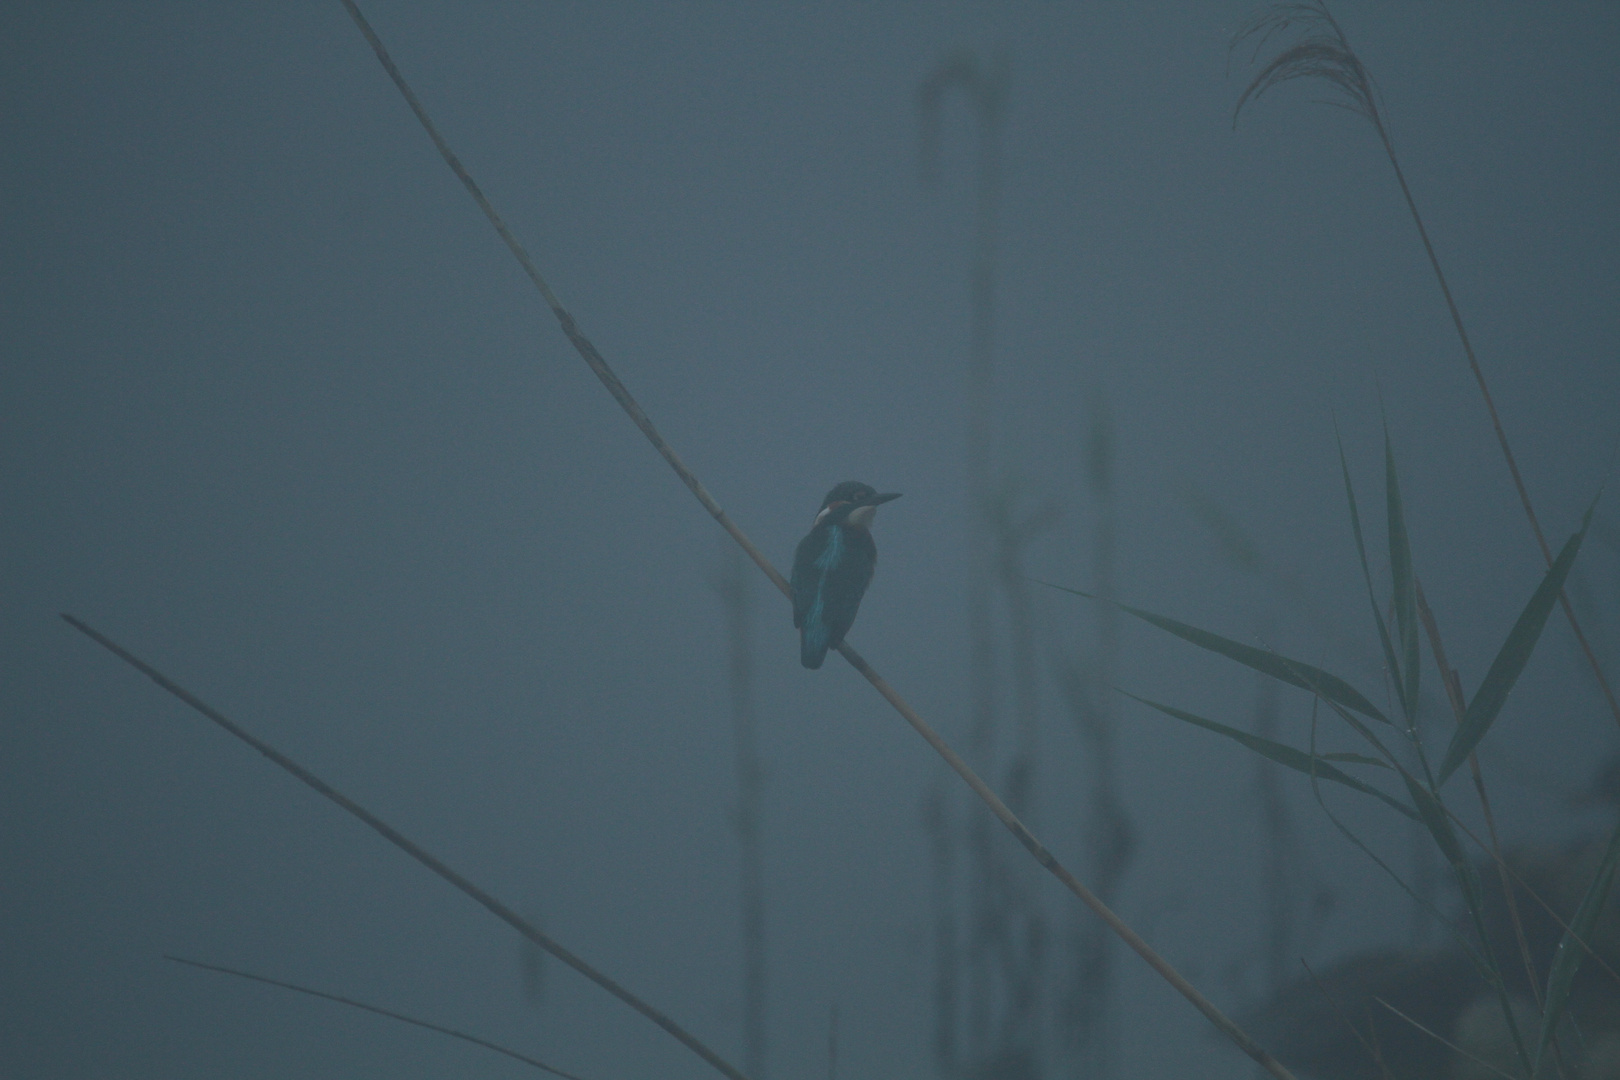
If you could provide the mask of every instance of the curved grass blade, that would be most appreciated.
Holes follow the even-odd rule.
[[[1401,765],[1377,739],[1373,732],[1347,710],[1333,702],[1326,703],[1345,722],[1376,747],[1384,757],[1381,763],[1397,772],[1406,785],[1418,810],[1414,815],[1426,825],[1456,875],[1479,937],[1480,948],[1476,949],[1450,920],[1444,919],[1429,902],[1420,898],[1329,811],[1321,797],[1317,774],[1312,774],[1312,788],[1321,807],[1340,831],[1375,862],[1422,907],[1450,929],[1453,936],[1469,956],[1483,980],[1493,989],[1504,1011],[1518,1055],[1528,1068],[1529,1057],[1513,1019],[1507,1012],[1509,1008],[1505,985],[1490,949],[1483,921],[1482,892],[1475,867],[1466,859],[1453,827],[1452,815],[1433,788],[1426,786]],[[1316,706],[1313,702],[1310,758],[1320,760],[1316,750]]]
[[[1517,1054],[1527,1069],[1529,1056],[1513,1016],[1505,985],[1490,949],[1482,921],[1482,908],[1476,903],[1482,895],[1477,876],[1464,855],[1450,823],[1450,815],[1437,795],[1424,786],[1393,758],[1388,764],[1400,774],[1419,809],[1420,816],[1456,872],[1479,935],[1479,948],[1470,942],[1453,920],[1444,917],[1431,902],[1420,896],[1329,809],[1322,795],[1317,772],[1311,775],[1312,791],[1320,808],[1338,830],[1381,869],[1415,902],[1446,929],[1468,957],[1483,981],[1492,989],[1503,1011]],[[1316,759],[1316,710],[1313,703],[1309,757]],[[1342,718],[1371,739],[1371,734],[1340,707],[1332,706]]]
[[[1438,795],[1428,789],[1416,778],[1402,769],[1402,776],[1419,816],[1452,869],[1457,879],[1465,900],[1471,911],[1483,911],[1483,891],[1474,865],[1467,857],[1453,827],[1448,813]]]
[[[1612,833],[1606,852],[1580,905],[1558,944],[1549,973],[1543,1018],[1536,1058],[1536,1075],[1540,1075],[1541,1060],[1552,1041],[1583,959],[1582,943],[1589,941],[1597,921],[1609,896],[1616,872],[1620,865],[1620,826]]]
[[[61,613],[62,619],[183,703],[340,808],[537,945],[663,1029],[730,1080],[750,1079],[666,1015],[540,930],[490,894],[434,856],[375,815],[271,745],[263,741],[100,632],[72,615]]]
[[[1400,667],[1394,672],[1400,693],[1409,728],[1415,721],[1419,700],[1419,637],[1412,558],[1391,442],[1386,424],[1384,434],[1386,465],[1386,504],[1393,601],[1397,632],[1401,648]]]
[[[1501,1070],[1440,1035],[1411,1017],[1380,997],[1374,996],[1373,1000],[1398,1018],[1404,1021],[1418,1031],[1439,1043],[1458,1055],[1467,1059],[1488,1072],[1508,1080],[1518,1080],[1514,1076]]]
[[[1370,756],[1347,752],[1331,752],[1320,755],[1321,760],[1371,766],[1387,769],[1391,767],[1384,761]]]
[[[164,959],[203,970],[230,975],[345,1005],[445,1035],[479,1046],[567,1080],[583,1080],[579,1076],[554,1067],[539,1060],[480,1037],[452,1028],[342,996],[228,967],[205,963],[166,953]]]
[[[1475,866],[1467,857],[1452,825],[1449,814],[1438,794],[1402,768],[1401,774],[1422,821],[1450,866],[1461,890],[1481,944],[1481,958],[1476,962],[1496,995],[1516,1053],[1525,1069],[1530,1068],[1530,1055],[1518,1026],[1499,967],[1490,946],[1485,922],[1483,889]]]
[[[1318,696],[1313,701],[1313,717],[1319,704],[1324,703],[1349,727],[1364,739],[1380,756],[1370,762],[1400,772],[1404,770],[1392,753],[1369,727],[1348,710],[1337,703]],[[1315,743],[1313,738],[1311,753],[1315,754]]]
[[[1326,761],[1327,755],[1314,755],[1289,746],[1120,690],[1123,695],[1169,716],[1227,737],[1266,758],[1308,776],[1332,781],[1379,799],[1407,817],[1417,819],[1418,815],[1412,809],[1386,793],[1342,771]],[[1338,755],[1349,758],[1356,758],[1358,763],[1385,764],[1370,758],[1362,758],[1358,755]]]
[[[1441,913],[1432,902],[1419,895],[1412,887],[1330,810],[1322,794],[1319,781],[1328,777],[1319,768],[1311,770],[1310,777],[1313,796],[1324,814],[1340,833],[1377,866],[1411,899],[1445,929],[1469,959],[1486,984],[1493,984],[1494,971],[1477,949],[1451,920]],[[1307,758],[1320,763],[1321,756],[1316,753],[1316,708],[1313,702],[1310,748]],[[1415,812],[1407,810],[1415,818]]]
[[[1527,663],[1554,605],[1557,601],[1589,527],[1596,500],[1583,517],[1581,529],[1569,539],[1523,610],[1469,704],[1463,720],[1455,732],[1438,775],[1440,785],[1469,757],[1497,717],[1511,689]]]
[[[1374,592],[1355,495],[1342,443],[1335,423],[1335,433],[1350,514],[1352,529],[1369,600],[1385,658],[1385,663],[1392,675],[1392,680],[1398,697],[1405,692],[1398,675],[1399,667],[1389,634]],[[1404,713],[1406,706],[1404,698],[1401,702]]]
[[[1367,1052],[1369,1057],[1379,1069],[1379,1080],[1393,1080],[1392,1075],[1384,1062],[1379,1048],[1351,1022],[1339,1002],[1329,991],[1302,956],[1301,964],[1319,991],[1328,1002],[1340,1020],[1352,1033]],[[1376,1039],[1376,1031],[1371,1024],[1369,1016],[1369,1033]]]
[[[1119,609],[1204,649],[1224,656],[1265,675],[1316,694],[1370,718],[1387,724],[1391,721],[1362,694],[1345,681],[1317,667],[1284,657],[1270,651],[1245,644],[1173,619],[1114,601],[1109,601],[1090,593],[1038,579],[1031,579],[1051,588],[1085,598],[1113,604]]]

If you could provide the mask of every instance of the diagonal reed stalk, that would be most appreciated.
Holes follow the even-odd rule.
[[[724,528],[785,597],[791,595],[787,581],[722,508],[654,427],[653,423],[559,301],[531,259],[437,129],[354,0],[340,0],[442,156],[539,291],[577,352],[703,507]],[[1293,1074],[1215,1006],[1056,859],[982,779],[966,763],[870,664],[845,642],[836,650],[856,669],[969,786],[1036,861],[1105,922],[1136,953],[1179,992],[1242,1051],[1278,1080],[1293,1080]]]
[[[1281,3],[1263,9],[1239,30],[1232,40],[1232,49],[1253,38],[1262,50],[1271,37],[1297,27],[1300,33],[1294,43],[1271,58],[1243,91],[1234,109],[1233,126],[1245,105],[1284,82],[1302,78],[1324,80],[1340,97],[1328,103],[1362,116],[1373,126],[1389,161],[1441,291],[1471,372],[1478,386],[1517,493],[1548,567],[1555,559],[1540,524],[1453,294],[1396,154],[1371,78],[1323,0],[1308,3]],[[1620,704],[1577,617],[1566,592],[1561,589],[1558,600],[1616,722],[1620,724]]]
[[[583,1080],[583,1078],[501,1045],[463,1031],[416,1018],[364,1002],[342,996],[228,967],[200,962],[165,953],[165,959],[195,968],[233,976],[345,1005],[449,1036],[490,1050],[566,1080]]]
[[[261,740],[205,702],[86,623],[65,612],[60,616],[70,625],[137,670],[172,695],[353,816],[518,931],[521,935],[592,981],[660,1027],[731,1080],[745,1080],[749,1078],[659,1010],[601,972],[391,826],[268,743]]]

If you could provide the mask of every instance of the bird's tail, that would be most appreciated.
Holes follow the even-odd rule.
[[[804,626],[801,631],[801,664],[808,669],[819,669],[822,665],[830,644],[826,627],[817,623],[811,623]]]

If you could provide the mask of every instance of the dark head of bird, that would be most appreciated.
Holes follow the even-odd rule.
[[[900,497],[900,493],[880,494],[869,485],[855,481],[845,481],[832,488],[823,501],[812,527],[826,523],[846,525],[859,528],[869,528],[875,516],[877,506]]]
[[[794,625],[801,630],[801,661],[806,668],[820,668],[827,651],[838,646],[852,624],[875,568],[876,549],[869,530],[878,506],[899,497],[898,493],[881,494],[869,485],[851,480],[836,485],[823,501],[809,534],[801,541],[796,550],[791,581],[794,605]]]

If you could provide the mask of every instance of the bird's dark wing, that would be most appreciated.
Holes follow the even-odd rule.
[[[875,543],[866,529],[841,529],[841,540],[845,550],[828,570],[822,588],[823,620],[828,630],[830,643],[834,645],[840,642],[852,626],[862,599],[872,579],[876,560]]]
[[[816,564],[824,550],[828,539],[829,529],[823,527],[814,529],[801,540],[796,549],[790,580],[792,594],[794,626],[801,629],[807,614],[814,602],[817,590],[821,583],[821,571]]]

